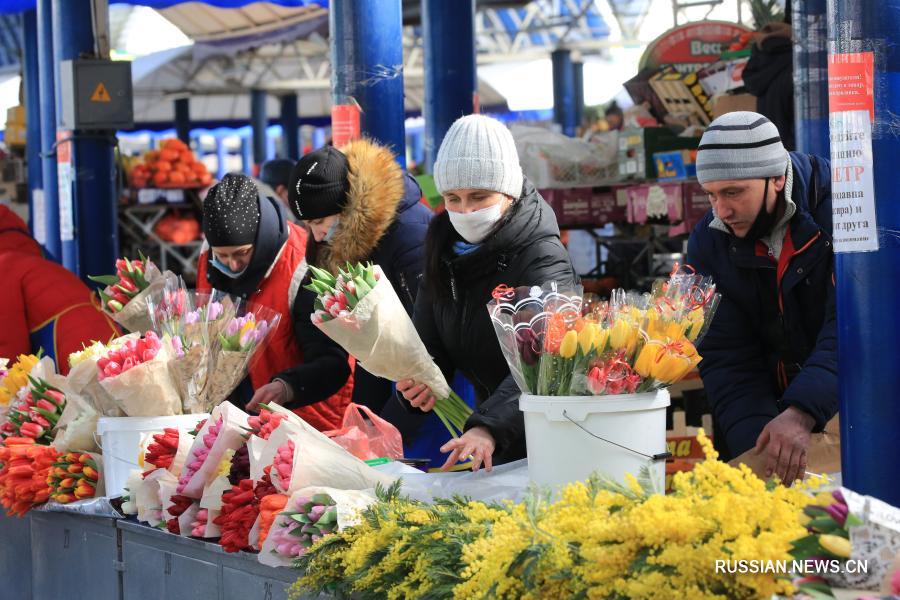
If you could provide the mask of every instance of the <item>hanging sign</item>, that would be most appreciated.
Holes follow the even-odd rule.
[[[57,159],[57,171],[60,231],[60,240],[65,241],[74,240],[73,188],[74,183],[73,176],[71,141],[62,141],[71,137],[72,131],[58,130],[56,151]]]
[[[832,187],[833,232],[834,250],[840,253],[874,251],[879,249],[875,203],[872,142],[872,125],[874,121],[874,61],[872,52],[830,54],[828,68]]]
[[[706,66],[719,60],[721,54],[727,50],[730,45],[742,35],[752,31],[740,24],[714,21],[703,21],[672,28],[650,43],[642,56],[639,64],[640,68],[656,70],[665,65],[671,65],[681,73],[695,72]]]
[[[360,117],[360,110],[359,105],[354,102],[352,104],[334,105],[332,109],[332,143],[334,147],[338,148],[342,147],[351,141],[359,138],[361,134]]]

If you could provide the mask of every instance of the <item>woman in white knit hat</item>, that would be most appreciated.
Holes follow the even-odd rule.
[[[486,309],[494,289],[501,283],[512,287],[540,285],[552,280],[570,286],[576,278],[568,253],[560,241],[558,224],[552,210],[523,175],[512,135],[502,123],[479,114],[459,118],[445,135],[434,166],[435,183],[444,200],[446,211],[432,220],[426,239],[426,276],[415,303],[414,322],[427,348],[448,379],[459,369],[475,387],[478,405],[462,436],[443,445],[441,451],[450,454],[443,468],[472,456],[474,470],[525,457],[524,421],[518,406],[519,390],[511,376]],[[435,400],[429,388],[409,379],[396,386],[412,407],[426,412],[432,410]]]

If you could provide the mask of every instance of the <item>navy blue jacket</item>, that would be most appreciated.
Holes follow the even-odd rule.
[[[692,232],[688,248],[688,263],[703,274],[712,276],[723,299],[698,350],[703,358],[699,370],[712,407],[716,430],[727,456],[734,457],[753,447],[766,424],[789,406],[795,406],[815,418],[815,431],[820,430],[838,411],[837,354],[830,162],[826,159],[791,152],[793,183],[791,197],[798,209],[790,221],[780,264],[757,250],[757,242],[741,239],[709,227],[713,219],[711,210]]]

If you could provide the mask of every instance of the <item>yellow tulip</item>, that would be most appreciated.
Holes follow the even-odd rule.
[[[662,350],[662,346],[657,343],[650,342],[645,345],[639,353],[633,369],[644,378],[650,377],[654,362]]]
[[[666,324],[665,331],[665,336],[672,340],[676,340],[684,337],[685,327],[680,323],[676,321],[671,321]]]
[[[687,338],[692,342],[696,340],[704,325],[704,317],[702,309],[697,309],[688,313],[687,319],[690,323],[690,327],[685,329]]]
[[[574,330],[570,330],[565,335],[560,345],[560,356],[567,359],[572,358],[575,356],[578,346],[578,333]]]
[[[851,544],[848,539],[834,535],[827,534],[819,536],[819,542],[824,549],[829,552],[840,558],[849,558],[851,554]]]
[[[599,352],[603,352],[607,344],[609,337],[609,329],[597,326],[595,332],[594,346]]]
[[[597,337],[597,333],[598,326],[590,321],[584,324],[582,329],[578,334],[578,343],[582,351],[582,354],[586,356],[594,347],[595,341]]]
[[[638,328],[632,323],[623,319],[619,319],[611,329],[609,335],[610,343],[613,349],[618,350],[624,350],[626,355],[632,354],[636,345],[639,333]]]

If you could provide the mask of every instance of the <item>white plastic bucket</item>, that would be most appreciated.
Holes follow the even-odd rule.
[[[97,420],[97,435],[103,458],[103,475],[107,497],[121,496],[125,488],[130,471],[140,468],[138,460],[141,449],[141,439],[143,434],[161,431],[165,428],[170,427],[188,431],[192,430],[198,421],[208,418],[209,414],[190,414],[184,415],[145,417],[102,417]]]
[[[521,395],[519,408],[524,414],[529,471],[532,482],[556,488],[571,482],[585,480],[595,472],[623,482],[626,474],[639,475],[643,467],[648,467],[657,490],[664,491],[666,440],[666,409],[670,403],[669,392],[665,389],[650,393],[589,397],[556,397]]]

